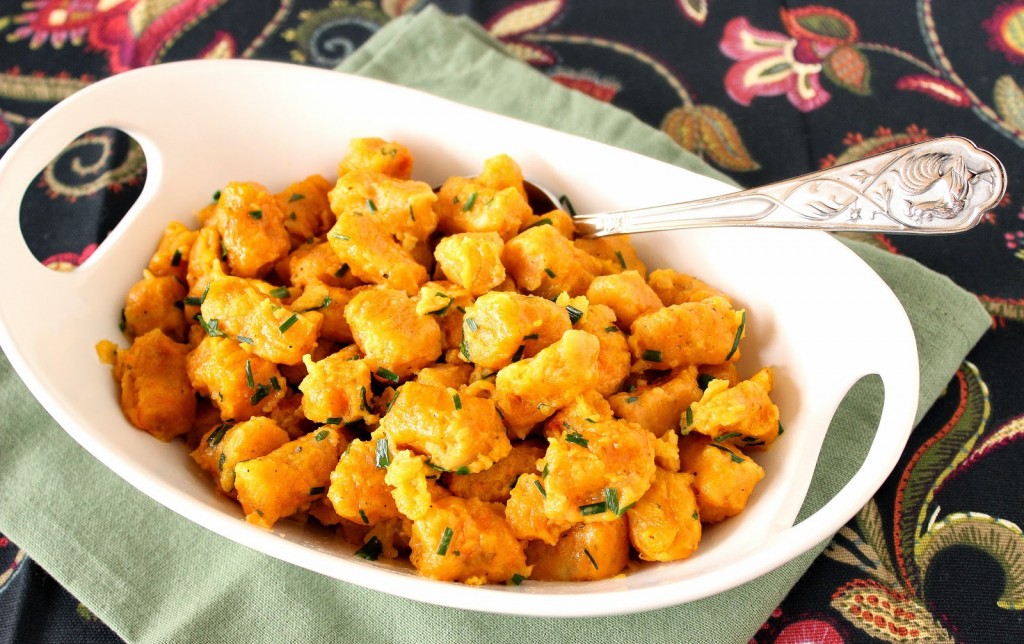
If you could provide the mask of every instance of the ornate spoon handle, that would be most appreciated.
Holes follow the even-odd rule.
[[[1004,196],[1007,175],[999,159],[962,137],[945,137],[899,148],[868,158],[756,188],[705,199],[653,207],[607,213],[578,215],[574,220],[579,235],[589,237],[711,226],[758,226],[869,232],[930,234],[959,232],[971,228]]]

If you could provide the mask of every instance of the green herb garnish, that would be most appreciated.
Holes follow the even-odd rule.
[[[207,437],[206,442],[209,447],[214,447],[219,444],[227,432],[233,425],[229,424],[221,424]]]
[[[208,321],[204,319],[201,313],[197,313],[194,318],[208,335],[212,337],[226,337],[224,333],[218,329],[219,321],[218,319],[214,318]]]
[[[464,322],[469,330],[472,332],[476,332],[478,329],[478,325],[474,318],[465,318]]]
[[[584,548],[584,553],[590,561],[594,567],[595,569],[599,569],[599,567],[595,559],[588,549]]]
[[[728,432],[730,433],[723,434],[713,439],[715,443],[723,443],[731,439],[741,437],[743,433],[737,432]]]
[[[446,555],[453,535],[453,531],[450,527],[446,527],[443,532],[436,553],[437,555],[442,556]]]
[[[730,456],[731,460],[735,463],[742,463],[746,460],[741,457],[731,450],[724,446],[716,443],[709,443],[709,445],[725,452]]]
[[[466,202],[462,208],[462,212],[467,212],[472,209],[473,205],[474,205],[478,195],[477,192],[472,192]]]
[[[605,501],[579,506],[579,510],[581,515],[585,516],[604,513],[608,510],[606,502]]]
[[[314,441],[319,442],[325,439],[330,435],[330,430],[322,429],[317,432],[314,436]]]
[[[543,225],[553,225],[552,219],[545,217],[535,222],[526,228],[527,229]]]
[[[520,344],[510,360],[514,363],[522,359],[523,354],[525,350],[525,345]]]
[[[263,214],[261,209],[257,209],[255,210],[250,210],[249,215],[252,219],[256,220],[260,220],[261,219]]]
[[[624,269],[628,267],[621,251],[615,250],[615,255],[620,265]]]
[[[550,268],[545,266],[544,271],[550,278],[554,278],[557,277],[556,273]]]
[[[338,278],[342,278],[347,274],[350,269],[349,265],[347,263],[343,263],[341,267],[334,273],[334,277]]]
[[[383,379],[392,382],[396,383],[400,380],[399,376],[395,373],[383,367],[379,367],[376,374]]]
[[[367,208],[369,209],[371,213],[377,212],[377,207],[374,201],[373,200],[368,198],[366,201]]]
[[[289,198],[288,201],[289,203],[297,201],[305,198],[305,195],[298,193],[292,193]]]
[[[236,341],[240,343],[252,345],[254,344],[254,340],[246,336],[236,336]]]
[[[322,494],[326,491],[326,486],[317,486],[309,489],[309,496],[313,496],[317,495]]]
[[[461,400],[458,394],[454,394],[453,396],[453,400],[454,406],[456,410],[460,410],[462,409],[462,405]]]
[[[725,358],[726,361],[730,360],[738,349],[745,325],[746,316],[746,312],[745,310],[741,312],[741,320],[736,332],[732,346],[729,352]]]
[[[576,444],[585,448],[589,446],[588,440],[580,434],[576,432],[568,432],[564,435],[565,441]]]
[[[642,359],[649,362],[662,362],[662,353],[660,350],[646,349],[642,355]]]
[[[568,196],[566,195],[561,195],[558,199],[564,210],[569,213],[570,216],[574,218],[576,217],[576,212]]]
[[[382,542],[376,536],[372,536],[365,544],[354,553],[357,556],[364,559],[372,561],[377,561],[383,550]]]
[[[255,386],[251,364],[251,360],[246,358],[245,366],[245,370],[246,380],[248,387],[252,388]]]
[[[182,258],[182,254],[180,249],[176,249],[173,254],[170,263],[173,268],[179,266]]]
[[[582,311],[571,305],[567,305],[566,307],[570,320],[571,324],[575,325],[583,316],[584,314]]]
[[[286,286],[281,286],[270,290],[269,294],[273,297],[280,299],[290,297],[290,291]]]
[[[358,511],[360,517],[364,524],[369,524],[369,520],[368,517],[364,511],[360,508]]]
[[[381,438],[376,441],[375,458],[375,465],[379,468],[386,468],[390,465],[391,461],[388,442],[387,438]]]
[[[543,485],[540,480],[536,480],[534,481],[535,485],[543,497],[546,498],[546,491]]]
[[[286,332],[288,329],[298,321],[298,315],[294,313],[279,326],[279,331],[282,333]]]
[[[262,383],[258,385],[257,384],[255,392],[250,399],[250,404],[256,405],[270,394],[270,387]]]
[[[514,573],[510,579],[508,583],[511,585],[517,586],[521,585],[523,581],[527,578],[518,573]]]
[[[707,374],[698,374],[697,379],[697,383],[700,389],[705,390],[711,381],[715,379],[713,375]]]

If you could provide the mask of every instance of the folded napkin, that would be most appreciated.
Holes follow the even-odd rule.
[[[522,618],[470,612],[418,603],[359,588],[258,554],[194,525],[141,494],[81,449],[36,403],[4,358],[0,362],[0,490],[0,528],[119,634],[130,641],[220,641],[553,642],[734,642],[747,641],[801,576],[825,544],[777,570],[732,591],[693,603],[634,615],[587,619]],[[618,109],[559,86],[508,55],[474,23],[430,10],[391,22],[345,62],[341,69],[435,92],[446,97],[624,147],[719,178],[717,173],[658,132]],[[848,243],[889,283],[907,310],[917,335],[922,377],[919,416],[934,402],[990,320],[971,295],[914,262],[853,242]],[[854,388],[833,421],[802,516],[820,508],[852,476],[872,439],[881,391],[867,381]]]

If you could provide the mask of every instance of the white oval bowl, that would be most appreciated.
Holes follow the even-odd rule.
[[[475,587],[424,579],[406,565],[368,562],[354,556],[352,546],[326,533],[284,520],[270,532],[246,523],[238,506],[215,492],[180,442],[165,444],[130,426],[121,413],[109,368],[98,361],[93,346],[101,339],[119,340],[118,320],[125,293],[138,278],[169,220],[192,221],[191,213],[229,180],[257,180],[275,191],[312,172],[332,177],[351,137],[378,136],[406,143],[416,158],[414,177],[436,185],[447,176],[476,174],[485,158],[505,152],[521,163],[525,175],[570,196],[578,212],[617,210],[721,194],[733,189],[725,184],[637,154],[378,81],[296,65],[250,61],[192,61],[150,67],[105,79],[64,100],[27,130],[0,161],[0,253],[12,278],[0,281],[0,345],[42,405],[71,436],[108,467],[149,496],[188,519],[241,544],[324,575],[415,600],[472,610],[542,616],[606,615],[646,610],[695,600],[735,587],[776,568],[831,536],[868,501],[894,467],[912,428],[918,393],[918,364],[913,333],[902,307],[885,283],[851,251],[825,233],[760,229],[710,229],[634,236],[634,243],[649,267],[670,267],[700,277],[729,293],[749,314],[740,373],[771,364],[776,370],[775,398],[787,431],[772,449],[756,457],[767,473],[742,514],[706,531],[698,551],[686,561],[644,566],[614,579],[583,583],[527,582],[517,587]],[[148,177],[139,199],[99,249],[74,273],[47,271],[30,255],[18,223],[22,195],[39,171],[78,135],[101,125],[119,128],[139,140],[148,161]],[[866,460],[847,486],[817,513],[793,526],[833,413],[853,383],[869,374],[879,374],[886,390],[880,423]]]

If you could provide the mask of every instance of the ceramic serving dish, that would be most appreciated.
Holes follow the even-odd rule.
[[[767,472],[743,514],[707,531],[697,554],[682,562],[643,566],[615,579],[584,583],[526,582],[519,586],[474,587],[428,580],[404,565],[368,562],[352,555],[353,547],[320,531],[281,520],[271,532],[246,523],[238,506],[214,492],[214,486],[196,469],[181,442],[164,444],[127,424],[120,410],[109,368],[98,361],[93,346],[101,339],[121,340],[118,324],[125,292],[138,278],[168,221],[184,220],[229,180],[257,180],[276,190],[314,171],[332,177],[351,137],[378,136],[403,142],[415,155],[414,177],[437,185],[447,175],[477,173],[486,157],[507,152],[521,164],[525,175],[571,197],[577,211],[608,211],[710,196],[732,190],[720,182],[626,151],[373,80],[287,64],[247,61],[195,61],[162,65],[113,76],[72,95],[32,125],[0,160],[0,251],[8,278],[0,281],[0,341],[12,364],[48,412],[92,455],[155,501],[232,541],[324,575],[412,599],[466,609],[543,616],[603,615],[639,611],[692,601],[739,585],[787,562],[837,531],[872,495],[894,467],[911,430],[918,397],[918,364],[913,333],[902,307],[884,282],[847,248],[825,233],[760,229],[713,229],[640,235],[633,240],[649,267],[669,267],[699,276],[727,292],[749,313],[740,373],[768,364],[776,368],[775,398],[787,433],[771,450],[756,457]],[[34,260],[19,230],[21,196],[40,170],[79,134],[100,126],[118,127],[142,144],[149,172],[138,201],[94,254],[74,273],[56,273]],[[866,460],[849,484],[818,512],[794,526],[833,413],[853,383],[872,373],[880,377],[886,391],[879,424]]]

